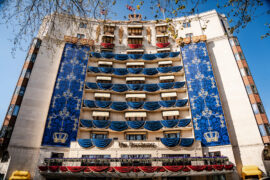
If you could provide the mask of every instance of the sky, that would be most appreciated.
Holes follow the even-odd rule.
[[[258,16],[255,21],[253,21],[244,29],[234,35],[238,37],[240,44],[245,56],[254,79],[265,109],[270,118],[270,74],[269,76],[270,58],[269,54],[270,48],[270,37],[264,39],[260,39],[260,36],[266,33],[267,29],[265,25],[266,22],[270,23],[270,15]],[[0,79],[1,83],[0,90],[0,125],[3,122],[18,79],[27,54],[27,50],[31,41],[27,40],[21,42],[21,47],[26,50],[17,49],[14,55],[11,54],[11,50],[14,46],[11,40],[14,38],[13,28],[18,28],[12,24],[8,24],[9,26],[0,23]],[[111,6],[117,14],[109,18],[114,19],[118,19],[123,20],[130,12],[125,8],[129,1],[123,0],[118,0],[115,6]],[[149,7],[151,6],[150,1],[145,1],[145,2],[141,9],[135,12],[140,13],[144,16],[147,16],[147,19],[153,19],[153,15]],[[208,11],[216,8],[216,4],[212,0],[205,4],[199,6],[200,12]],[[270,10],[270,4],[268,0],[268,3],[257,11],[261,12],[266,10]],[[223,10],[216,10],[220,13],[223,13]]]

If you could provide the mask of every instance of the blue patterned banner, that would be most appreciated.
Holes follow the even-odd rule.
[[[89,47],[85,46],[80,46],[72,44],[66,44],[63,52],[61,61],[53,93],[47,118],[46,126],[44,132],[42,145],[70,147],[70,141],[75,141],[77,136],[78,125],[80,113],[83,91],[85,76],[87,68],[88,57],[89,51]]]
[[[203,146],[213,146],[230,144],[227,129],[223,112],[218,91],[216,84],[214,75],[212,70],[212,66],[209,58],[207,50],[206,43],[202,42],[199,43],[186,45],[181,48],[186,78],[190,102],[193,122],[195,134],[195,139],[201,141]]]

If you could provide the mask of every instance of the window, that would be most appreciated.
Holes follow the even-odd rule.
[[[12,115],[15,116],[17,116],[19,111],[20,107],[19,105],[15,105],[14,108]]]
[[[240,57],[238,53],[237,54],[236,52],[235,57],[237,61],[240,60]]]
[[[258,109],[260,113],[265,113],[265,111],[263,105],[261,103],[257,103]]]
[[[221,152],[220,151],[216,151],[214,152],[209,152],[209,157],[220,157],[221,156]]]
[[[168,133],[164,134],[164,137],[167,138],[180,138],[180,133]]]
[[[87,28],[87,24],[82,22],[79,24],[79,28]]]
[[[127,140],[146,140],[146,134],[127,134],[126,137]]]
[[[151,162],[146,160],[147,161],[142,160],[143,159],[151,158],[151,155],[149,154],[122,154],[121,157],[123,159],[130,159],[126,162],[121,162],[121,166],[151,166],[152,164]],[[137,160],[137,159],[141,159],[141,160]]]
[[[51,158],[60,158],[60,159],[64,158],[64,153],[62,153],[52,152],[51,154]],[[48,165],[53,166],[62,166],[62,162],[56,161],[54,162],[50,162],[50,164]]]
[[[188,33],[185,35],[187,39],[189,36],[191,38],[193,35],[193,33]]]
[[[25,74],[25,78],[29,79],[30,78],[31,70],[29,69],[27,69]]]
[[[255,114],[265,113],[265,111],[263,105],[260,103],[256,103],[258,104],[252,104],[252,107]]]
[[[249,94],[253,94],[252,90],[250,85],[246,85],[246,89],[248,93]]]
[[[15,105],[13,104],[12,104],[9,106],[8,113],[6,114],[11,115],[12,115],[13,110]]]
[[[250,86],[253,93],[257,94],[258,93],[257,89],[255,85],[252,85]]]
[[[239,52],[235,54],[236,61],[237,60],[241,60],[245,59],[245,58],[242,52]]]
[[[248,68],[244,67],[246,68],[240,68],[241,75],[244,76],[251,76],[251,74]]]
[[[151,154],[123,154],[122,153],[121,158],[129,159],[140,158],[151,158]]]
[[[86,38],[85,37],[85,35],[83,34],[77,34],[77,38],[82,39]]]
[[[259,114],[259,112],[257,104],[252,104],[252,107],[255,114]]]
[[[267,134],[265,128],[263,124],[259,125],[258,125],[261,136],[267,136]]]
[[[23,96],[25,91],[25,87],[21,86],[23,87],[20,86],[17,86],[15,91],[15,95],[16,94],[20,96]]]
[[[110,163],[108,162],[97,162],[92,160],[90,161],[83,161],[81,162],[81,166],[110,166]],[[89,159],[108,159],[112,157],[109,155],[82,155],[82,158]]]
[[[162,162],[163,167],[164,166],[173,165],[191,165],[191,161],[176,160],[176,158],[174,161],[168,162]],[[167,158],[166,157],[170,158],[171,157],[186,158],[190,157],[190,154],[162,154],[162,158],[163,157]]]
[[[105,139],[109,136],[106,134],[99,134],[93,133],[92,136],[93,139]]]
[[[33,62],[35,62],[37,55],[38,54],[32,54],[30,61]]]
[[[191,26],[190,22],[185,22],[184,24],[183,22],[183,27],[186,28],[191,27]]]

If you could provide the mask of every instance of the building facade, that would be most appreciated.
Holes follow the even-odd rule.
[[[34,179],[138,179],[142,178],[155,179],[239,179],[242,174],[249,174],[242,169],[253,164],[259,173],[267,174],[267,163],[262,152],[266,154],[270,136],[268,120],[260,98],[237,38],[229,33],[226,17],[213,10],[192,16],[163,21],[141,21],[141,15],[129,15],[129,21],[103,21],[73,17],[54,13],[55,23],[53,27],[49,17],[45,18],[37,37],[32,43],[1,131],[2,163],[1,173],[9,176],[30,176]]]

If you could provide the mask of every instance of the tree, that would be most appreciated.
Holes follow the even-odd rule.
[[[6,0],[0,0],[0,15],[2,23],[10,24],[17,29],[14,38],[14,51],[24,38],[31,38],[36,34],[40,26],[43,19],[46,15],[50,15],[54,13],[65,14],[86,18],[105,19],[107,18],[106,14],[115,15],[117,10],[113,6],[120,0],[44,0],[28,0],[30,1],[16,0],[12,1]],[[264,12],[256,13],[258,9],[263,6],[270,6],[269,0],[216,0],[216,8],[219,9],[224,10],[231,26],[230,31],[232,33],[246,27],[248,23],[255,20],[259,15],[270,14],[270,10]],[[211,0],[151,0],[151,7],[148,7],[155,13],[154,18],[159,19],[163,11],[169,17],[188,16],[200,12],[200,8]],[[138,10],[143,6],[150,5],[143,0],[130,0],[126,3],[133,4]],[[270,33],[269,32],[270,26],[268,22],[265,23],[268,29],[266,33],[261,37],[264,38],[269,37]],[[102,15],[99,13],[104,9],[107,13]],[[54,20],[52,17],[51,23],[54,28]],[[78,19],[74,18],[74,22]]]

